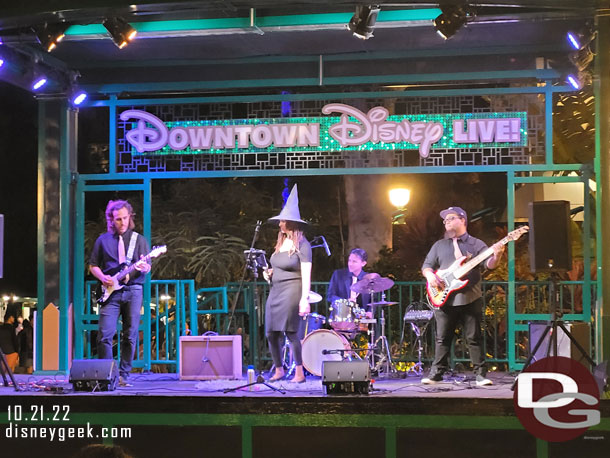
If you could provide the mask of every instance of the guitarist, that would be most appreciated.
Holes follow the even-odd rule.
[[[429,375],[421,380],[423,384],[433,384],[443,380],[443,375],[448,369],[448,359],[456,327],[461,320],[475,374],[477,386],[491,385],[492,381],[486,378],[486,367],[483,354],[481,325],[483,301],[481,287],[481,273],[479,268],[474,268],[462,278],[470,280],[465,287],[452,293],[442,307],[435,309],[436,330],[435,341],[435,357]],[[445,238],[436,242],[429,251],[422,267],[422,273],[429,285],[435,288],[443,287],[442,280],[434,273],[440,269],[447,269],[461,256],[473,257],[488,249],[487,244],[467,233],[467,214],[461,207],[450,207],[440,212],[445,228]],[[504,250],[504,245],[496,243],[492,246],[494,254],[486,260],[487,269],[493,269],[498,265]]]
[[[119,371],[119,386],[131,386],[128,381],[136,346],[143,298],[143,285],[146,273],[150,271],[151,265],[140,258],[148,253],[148,243],[143,236],[134,232],[133,207],[125,200],[110,200],[105,211],[107,225],[107,232],[99,236],[94,245],[89,262],[90,272],[107,288],[113,286],[112,276],[119,271],[129,258],[129,252],[133,251],[131,259],[137,259],[134,272],[123,280],[124,287],[112,293],[99,312],[99,328],[97,336],[98,359],[113,359],[113,340],[116,333],[118,318],[121,314],[123,325]],[[134,241],[130,242],[134,233]]]

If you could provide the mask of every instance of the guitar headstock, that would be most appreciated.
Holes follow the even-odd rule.
[[[155,258],[167,252],[167,245],[160,245],[162,246],[157,246],[153,247],[153,248],[149,255],[150,258]]]
[[[506,237],[509,240],[515,241],[519,239],[523,234],[529,231],[529,226],[522,226],[510,232]]]

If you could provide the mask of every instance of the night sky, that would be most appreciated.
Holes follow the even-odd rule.
[[[22,296],[35,296],[37,268],[36,263],[37,180],[37,103],[30,93],[0,81],[0,214],[4,214],[4,276],[0,281],[0,294],[12,293]]]

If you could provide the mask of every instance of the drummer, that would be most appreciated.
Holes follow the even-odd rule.
[[[366,266],[368,257],[366,251],[360,248],[355,248],[351,250],[348,259],[347,268],[335,270],[332,275],[327,293],[327,301],[331,304],[340,299],[347,299],[356,303],[367,312],[370,312],[368,305],[372,300],[370,294],[358,294],[350,289],[353,284],[362,279],[367,273],[362,269]]]

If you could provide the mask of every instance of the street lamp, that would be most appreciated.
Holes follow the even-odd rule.
[[[406,212],[406,207],[410,199],[410,190],[405,188],[394,188],[389,191],[389,198],[391,203],[396,207],[396,211],[392,215],[392,224],[405,224]]]

